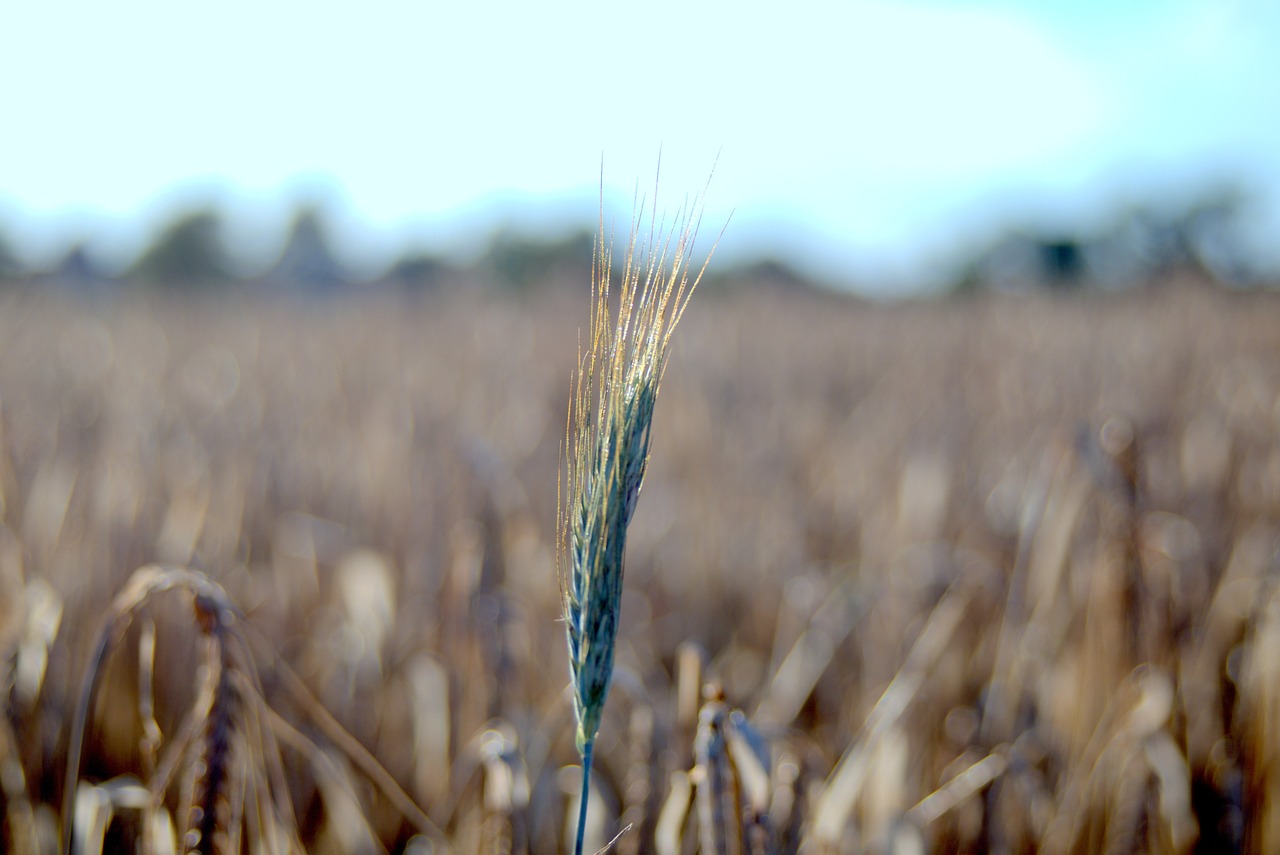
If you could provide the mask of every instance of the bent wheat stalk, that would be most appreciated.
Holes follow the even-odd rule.
[[[582,785],[575,853],[582,852],[592,753],[611,679],[621,599],[626,532],[636,506],[649,455],[652,415],[673,332],[710,259],[710,252],[695,276],[691,276],[690,261],[700,222],[701,196],[669,225],[657,222],[656,193],[654,207],[645,229],[642,205],[637,205],[624,255],[615,313],[611,292],[614,257],[604,229],[603,200],[592,271],[592,306],[587,350],[580,351],[566,427],[563,470],[560,477],[557,556],[577,726],[576,744],[582,758]]]

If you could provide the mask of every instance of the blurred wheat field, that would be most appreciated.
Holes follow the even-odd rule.
[[[675,343],[654,428],[653,458],[631,534],[616,681],[595,755],[592,842],[624,853],[1280,851],[1280,304],[1274,296],[1176,287],[1138,294],[1071,299],[1015,298],[881,305],[799,294],[707,292],[693,303]],[[216,821],[232,825],[199,851],[546,852],[563,851],[579,783],[554,554],[558,458],[585,294],[503,297],[460,293],[317,303],[122,298],[92,302],[7,293],[0,300],[0,797],[4,851],[58,852],[70,730],[96,641],[136,568],[153,563],[201,571],[217,588],[183,583],[136,598],[102,669],[73,793],[81,851],[174,851],[220,750],[231,758]],[[220,673],[235,699],[216,742]]]

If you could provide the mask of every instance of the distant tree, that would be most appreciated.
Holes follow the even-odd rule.
[[[25,267],[12,248],[7,236],[0,232],[0,280],[6,280],[10,281],[21,277],[27,272]]]
[[[1084,283],[1086,271],[1085,266],[1085,247],[1080,239],[1072,237],[1043,237],[1036,240],[1035,247],[1038,257],[1040,278],[1048,288],[1055,290],[1068,290],[1081,287]]]
[[[964,293],[989,289],[1001,291],[1023,291],[1042,286],[1042,259],[1039,252],[1039,238],[1021,229],[1011,229],[976,251],[960,268],[953,291]]]
[[[1129,209],[1122,215],[1115,229],[1122,243],[1135,260],[1145,280],[1158,279],[1173,271],[1186,268],[1193,263],[1183,212],[1177,212],[1141,205]]]
[[[739,268],[728,275],[731,280],[755,287],[788,292],[815,291],[826,290],[814,280],[799,271],[786,261],[775,257],[767,257]]]
[[[1250,258],[1242,235],[1246,217],[1246,195],[1236,187],[1228,186],[1208,190],[1181,207],[1137,206],[1126,211],[1119,219],[1114,231],[1142,271],[1144,281],[1155,283],[1171,281],[1170,274],[1183,272],[1205,281],[1244,283],[1256,277],[1255,262]]]
[[[180,289],[199,289],[227,284],[233,278],[221,238],[221,219],[211,210],[196,210],[185,214],[162,230],[157,238],[128,271],[127,278],[152,284]]]
[[[50,278],[61,284],[75,286],[90,286],[108,281],[110,278],[89,251],[85,242],[81,241],[70,246],[61,258],[47,273]]]
[[[313,293],[331,291],[348,282],[348,273],[332,252],[319,208],[312,205],[303,205],[295,215],[279,258],[265,278],[275,287],[294,288]]]
[[[1227,186],[1207,193],[1194,201],[1184,212],[1180,222],[1181,240],[1191,261],[1202,271],[1220,282],[1243,283],[1256,277],[1255,262],[1248,257],[1243,232],[1248,212],[1248,200],[1245,192],[1238,187]]]
[[[712,292],[740,291],[747,289],[774,291],[784,293],[834,294],[846,296],[853,290],[835,282],[814,278],[801,271],[788,261],[777,256],[768,256],[730,267],[709,268],[699,285],[700,289]]]
[[[595,235],[586,231],[576,232],[558,240],[539,240],[503,231],[497,234],[490,243],[480,265],[488,271],[496,284],[510,289],[521,290],[543,285],[570,282],[589,284]]]
[[[413,292],[436,290],[459,275],[458,270],[452,265],[437,256],[425,253],[414,253],[397,260],[382,278],[385,283]]]

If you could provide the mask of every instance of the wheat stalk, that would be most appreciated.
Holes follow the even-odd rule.
[[[697,274],[691,276],[690,261],[699,226],[702,196],[684,209],[669,226],[657,220],[656,188],[654,206],[645,229],[642,203],[635,206],[615,305],[611,297],[614,258],[610,241],[606,239],[602,202],[592,273],[592,306],[587,348],[580,351],[566,426],[563,470],[559,486],[558,563],[576,721],[576,744],[584,762],[576,851],[581,854],[592,751],[611,681],[621,599],[626,533],[636,505],[649,456],[653,411],[674,331],[710,259],[710,252]]]

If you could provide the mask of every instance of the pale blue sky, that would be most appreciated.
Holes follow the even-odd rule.
[[[602,155],[608,198],[623,212],[636,182],[649,187],[661,147],[665,199],[674,205],[701,187],[719,153],[706,216],[716,226],[736,210],[724,247],[726,257],[773,249],[837,278],[908,279],[964,241],[1023,211],[1051,220],[1107,210],[1116,202],[1192,192],[1213,178],[1242,179],[1266,202],[1259,210],[1259,240],[1274,239],[1280,214],[1280,6],[1275,0],[1132,2],[816,2],[683,4],[362,2],[358,5],[235,0],[199,5],[168,0],[120,0],[110,3],[6,3],[0,12],[0,217],[28,251],[39,255],[82,233],[107,257],[124,258],[141,244],[145,230],[194,193],[214,193],[238,224],[239,237],[266,253],[285,212],[278,195],[322,180],[350,212],[342,245],[346,257],[369,263],[408,244],[464,252],[496,206],[548,224],[593,216]]]

